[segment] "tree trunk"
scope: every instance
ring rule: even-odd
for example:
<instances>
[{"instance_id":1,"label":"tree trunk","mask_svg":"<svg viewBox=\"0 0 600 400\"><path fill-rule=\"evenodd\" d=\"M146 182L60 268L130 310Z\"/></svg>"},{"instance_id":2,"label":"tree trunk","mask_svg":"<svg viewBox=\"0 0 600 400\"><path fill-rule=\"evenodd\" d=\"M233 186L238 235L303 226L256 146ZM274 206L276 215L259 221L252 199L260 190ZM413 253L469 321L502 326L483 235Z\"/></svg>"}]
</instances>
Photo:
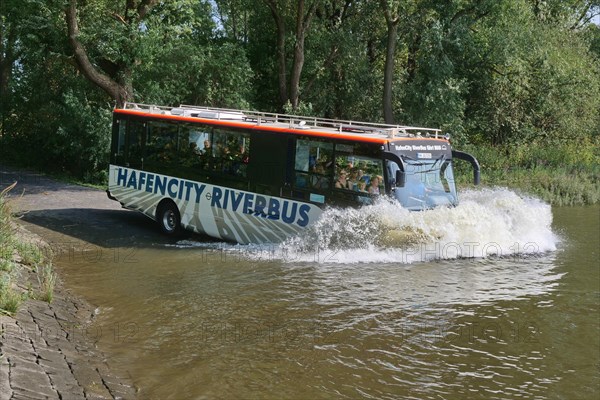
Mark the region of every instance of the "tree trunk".
<instances>
[{"instance_id":1,"label":"tree trunk","mask_svg":"<svg viewBox=\"0 0 600 400\"><path fill-rule=\"evenodd\" d=\"M296 19L296 42L294 50L294 56L290 82L290 100L293 110L296 110L299 105L300 91L300 80L305 59L304 53L305 47L304 48L306 34L310 26L311 21L314 15L319 2L315 0L311 5L305 16L304 13L305 0L298 0L298 3Z\"/></svg>"},{"instance_id":2,"label":"tree trunk","mask_svg":"<svg viewBox=\"0 0 600 400\"><path fill-rule=\"evenodd\" d=\"M275 21L277 29L277 42L276 46L277 50L278 66L278 83L280 107L282 108L288 102L286 60L285 43L285 37L286 33L284 20L282 15L279 11L276 2L273 0L264 0L267 5L268 6Z\"/></svg>"},{"instance_id":3,"label":"tree trunk","mask_svg":"<svg viewBox=\"0 0 600 400\"><path fill-rule=\"evenodd\" d=\"M4 27L0 25L0 119L0 136L6 128L5 125L5 120L8 108L10 83L12 76L13 65L17 57L14 46L16 42L16 35L12 26L8 25L8 34L5 34Z\"/></svg>"},{"instance_id":4,"label":"tree trunk","mask_svg":"<svg viewBox=\"0 0 600 400\"><path fill-rule=\"evenodd\" d=\"M69 4L65 12L66 21L67 23L69 43L73 51L78 68L86 78L103 90L113 98L117 107L122 107L125 102L132 100L133 91L131 81L131 72L128 67L121 67L119 72L121 76L125 77L124 82L118 82L112 79L107 75L99 71L91 62L84 47L78 39L79 31L77 19L77 4L76 0L70 0ZM143 2L145 8L140 7L140 12L147 13L148 2Z\"/></svg>"},{"instance_id":5,"label":"tree trunk","mask_svg":"<svg viewBox=\"0 0 600 400\"><path fill-rule=\"evenodd\" d=\"M386 12L386 18L388 30L387 35L386 56L384 74L383 103L383 110L385 122L390 124L394 123L393 109L392 104L392 95L394 71L394 63L397 35L398 19L392 19L388 10Z\"/></svg>"},{"instance_id":6,"label":"tree trunk","mask_svg":"<svg viewBox=\"0 0 600 400\"><path fill-rule=\"evenodd\" d=\"M288 100L287 85L287 70L286 63L285 40L285 26L281 17L276 19L277 29L277 45L278 67L278 80L279 96L280 104L282 107L286 104Z\"/></svg>"},{"instance_id":7,"label":"tree trunk","mask_svg":"<svg viewBox=\"0 0 600 400\"><path fill-rule=\"evenodd\" d=\"M304 62L304 51L305 33L306 29L304 25L304 0L298 0L296 19L296 38L294 50L293 64L291 73L290 84L290 100L293 111L297 109L299 104L299 92L300 78Z\"/></svg>"}]
</instances>

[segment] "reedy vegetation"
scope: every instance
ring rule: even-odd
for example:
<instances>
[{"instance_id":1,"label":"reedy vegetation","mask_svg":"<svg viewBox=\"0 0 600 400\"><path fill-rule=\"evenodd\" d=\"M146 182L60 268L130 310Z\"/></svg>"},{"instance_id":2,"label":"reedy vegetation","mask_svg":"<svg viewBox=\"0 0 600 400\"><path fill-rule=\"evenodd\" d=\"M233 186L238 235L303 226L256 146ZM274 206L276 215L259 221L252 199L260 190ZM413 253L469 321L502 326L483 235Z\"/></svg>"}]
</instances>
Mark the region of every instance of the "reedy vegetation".
<instances>
[{"instance_id":1,"label":"reedy vegetation","mask_svg":"<svg viewBox=\"0 0 600 400\"><path fill-rule=\"evenodd\" d=\"M5 159L94 182L106 180L111 108L120 100L176 105L183 103L301 113L333 118L383 121L385 108L387 118L404 124L440 127L452 134L456 148L467 148L483 162L483 183L521 187L559 205L598 202L598 180L600 120L600 28L592 17L600 11L599 1L563 0L402 0L367 1L363 0L217 0L129 1L3 0L0 7L0 151ZM122 89L119 99L90 74ZM67 28L68 15L76 15L77 30ZM90 62L85 64L81 50Z\"/></svg>"},{"instance_id":2,"label":"reedy vegetation","mask_svg":"<svg viewBox=\"0 0 600 400\"><path fill-rule=\"evenodd\" d=\"M12 315L16 313L21 303L28 298L32 298L49 302L53 299L56 277L49 257L40 246L22 239L15 233L15 226L12 221L9 205L6 195L15 185L13 184L0 192L0 314ZM26 292L17 286L17 282L23 283L21 276L27 272L27 268L35 272L39 286L35 289L30 287Z\"/></svg>"}]
</instances>

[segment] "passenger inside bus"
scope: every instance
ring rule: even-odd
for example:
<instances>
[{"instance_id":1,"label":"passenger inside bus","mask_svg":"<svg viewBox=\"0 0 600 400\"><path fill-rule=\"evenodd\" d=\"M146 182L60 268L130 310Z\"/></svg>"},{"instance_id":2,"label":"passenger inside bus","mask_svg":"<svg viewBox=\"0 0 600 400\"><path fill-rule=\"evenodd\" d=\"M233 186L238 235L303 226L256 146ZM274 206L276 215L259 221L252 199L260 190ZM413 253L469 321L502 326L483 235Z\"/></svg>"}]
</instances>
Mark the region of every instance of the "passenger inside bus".
<instances>
[{"instance_id":1,"label":"passenger inside bus","mask_svg":"<svg viewBox=\"0 0 600 400\"><path fill-rule=\"evenodd\" d=\"M358 182L358 170L354 168L351 168L350 171L349 176L347 179L347 188L351 190L358 190L357 186Z\"/></svg>"},{"instance_id":2,"label":"passenger inside bus","mask_svg":"<svg viewBox=\"0 0 600 400\"><path fill-rule=\"evenodd\" d=\"M326 168L326 162L320 162L315 165L313 170L313 174L311 177L311 186L316 189L321 189L321 190L329 188L329 185Z\"/></svg>"},{"instance_id":3,"label":"passenger inside bus","mask_svg":"<svg viewBox=\"0 0 600 400\"><path fill-rule=\"evenodd\" d=\"M210 155L212 151L211 144L209 140L204 140L203 144L204 146L202 150L201 151L201 155Z\"/></svg>"},{"instance_id":4,"label":"passenger inside bus","mask_svg":"<svg viewBox=\"0 0 600 400\"><path fill-rule=\"evenodd\" d=\"M335 187L339 189L352 189L347 179L347 173L345 170L341 170L335 184Z\"/></svg>"},{"instance_id":5,"label":"passenger inside bus","mask_svg":"<svg viewBox=\"0 0 600 400\"><path fill-rule=\"evenodd\" d=\"M368 193L378 195L380 194L380 189L379 185L381 181L381 177L377 176L373 176L370 180L370 184L368 189Z\"/></svg>"}]
</instances>

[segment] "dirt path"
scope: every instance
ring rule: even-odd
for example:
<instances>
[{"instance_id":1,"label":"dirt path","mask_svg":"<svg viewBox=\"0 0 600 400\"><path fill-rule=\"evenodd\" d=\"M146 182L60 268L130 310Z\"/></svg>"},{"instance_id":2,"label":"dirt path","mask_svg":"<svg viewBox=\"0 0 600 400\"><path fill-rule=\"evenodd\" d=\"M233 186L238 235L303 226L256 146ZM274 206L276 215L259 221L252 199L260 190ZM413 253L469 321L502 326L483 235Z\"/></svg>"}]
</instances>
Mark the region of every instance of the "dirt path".
<instances>
[{"instance_id":1,"label":"dirt path","mask_svg":"<svg viewBox=\"0 0 600 400\"><path fill-rule=\"evenodd\" d=\"M153 221L137 213L122 209L119 203L109 199L104 191L65 183L47 177L39 173L23 171L0 165L0 190L16 181L17 185L10 194L12 200L11 206L27 229L32 230L46 240L53 232L62 235L64 240L71 239L108 247L138 244L142 246L157 242L164 242L164 238L155 227Z\"/></svg>"},{"instance_id":2,"label":"dirt path","mask_svg":"<svg viewBox=\"0 0 600 400\"><path fill-rule=\"evenodd\" d=\"M92 322L97 312L97 308L71 293L58 277L52 304L31 299L24 303L15 317L0 316L0 399L79 399L136 398L136 390L128 377L117 377L111 373L110 360L95 347L92 337L86 329ZM20 218L20 223L28 236L33 237L37 234L45 242L67 241L111 247L124 245L142 245L165 239L157 233L152 221L138 214L121 209L119 204L108 199L104 191L62 183L37 173L18 170L0 165L0 190L16 181L18 186L10 193L11 208ZM30 285L36 285L36 272L30 271L20 277L20 284L25 289Z\"/></svg>"}]
</instances>

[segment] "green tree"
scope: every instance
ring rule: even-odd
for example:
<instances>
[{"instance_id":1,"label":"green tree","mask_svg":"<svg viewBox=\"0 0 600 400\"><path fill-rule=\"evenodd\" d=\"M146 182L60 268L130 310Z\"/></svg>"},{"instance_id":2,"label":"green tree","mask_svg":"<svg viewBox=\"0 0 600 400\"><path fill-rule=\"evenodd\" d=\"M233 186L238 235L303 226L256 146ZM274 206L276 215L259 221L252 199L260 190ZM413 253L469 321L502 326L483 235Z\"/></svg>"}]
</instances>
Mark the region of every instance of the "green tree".
<instances>
[{"instance_id":1,"label":"green tree","mask_svg":"<svg viewBox=\"0 0 600 400\"><path fill-rule=\"evenodd\" d=\"M86 47L91 45L92 41L89 34L87 46L81 41L78 17L78 5L76 0L69 0L65 13L68 30L68 38L79 69L86 78L106 92L120 106L134 98L132 71L135 64L141 62L137 54L139 39L143 34L144 28L144 21L158 0L125 0L122 9L118 8L113 2L90 2L79 8L80 12L85 15L90 23L94 22L94 36L97 54L94 60L90 60L90 53Z\"/></svg>"},{"instance_id":2,"label":"green tree","mask_svg":"<svg viewBox=\"0 0 600 400\"><path fill-rule=\"evenodd\" d=\"M277 50L279 85L279 94L280 106L285 105L289 101L293 110L298 107L300 99L300 81L305 61L305 41L320 0L314 0L308 4L305 0L297 0L294 8L294 3L287 0L263 0L271 12L276 27L277 35ZM287 28L288 23L287 19L292 20L295 27L293 38L293 47L290 78L288 83L287 73L288 53L286 48Z\"/></svg>"},{"instance_id":3,"label":"green tree","mask_svg":"<svg viewBox=\"0 0 600 400\"><path fill-rule=\"evenodd\" d=\"M594 59L589 52L589 47L578 31L565 28L563 24L548 24L540 20L530 2L516 0L505 2L494 15L477 26L478 33L475 38L477 44L479 63L474 64L470 80L472 88L466 117L473 135L482 134L480 140L498 144L520 142L541 136L554 139L590 135L595 128L600 96L597 77L598 59Z\"/></svg>"}]
</instances>

